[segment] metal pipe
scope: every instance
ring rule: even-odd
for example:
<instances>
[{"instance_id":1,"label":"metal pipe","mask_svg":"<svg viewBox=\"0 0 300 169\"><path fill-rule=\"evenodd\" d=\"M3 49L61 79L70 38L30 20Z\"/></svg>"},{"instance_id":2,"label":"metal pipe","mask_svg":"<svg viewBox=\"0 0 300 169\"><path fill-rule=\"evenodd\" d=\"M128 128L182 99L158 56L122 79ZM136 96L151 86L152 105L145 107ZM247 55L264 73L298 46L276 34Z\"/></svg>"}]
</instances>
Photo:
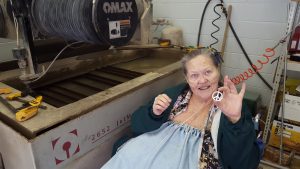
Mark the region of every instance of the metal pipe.
<instances>
[{"instance_id":1,"label":"metal pipe","mask_svg":"<svg viewBox=\"0 0 300 169\"><path fill-rule=\"evenodd\" d=\"M284 124L283 126L284 121L285 105L285 101L286 83L287 65L287 57L288 51L287 53L287 48L285 48L286 54L284 56L284 68L283 85L283 92L282 103L281 120L281 124L280 143L280 149L279 164L282 164L283 148L283 136ZM299 5L299 1L298 3L297 1L295 10L293 14L293 18L290 28L289 26L290 30L289 31L293 30L295 25L296 14L298 13Z\"/></svg>"}]
</instances>

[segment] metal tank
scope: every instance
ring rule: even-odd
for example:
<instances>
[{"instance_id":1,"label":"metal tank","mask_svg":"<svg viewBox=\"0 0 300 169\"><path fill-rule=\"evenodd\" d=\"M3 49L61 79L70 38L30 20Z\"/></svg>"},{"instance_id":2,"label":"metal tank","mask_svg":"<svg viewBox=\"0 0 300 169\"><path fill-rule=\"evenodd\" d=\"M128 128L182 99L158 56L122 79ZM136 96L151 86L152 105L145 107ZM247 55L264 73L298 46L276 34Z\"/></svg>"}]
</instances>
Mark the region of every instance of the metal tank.
<instances>
[{"instance_id":1,"label":"metal tank","mask_svg":"<svg viewBox=\"0 0 300 169\"><path fill-rule=\"evenodd\" d=\"M0 164L6 169L80 169L84 168L97 169L110 158L113 143L124 134L130 132L130 118L133 111L167 88L183 81L183 77L180 67L180 60L184 53L182 50L173 48L161 48L155 45L144 45L149 42L150 35L149 31L152 19L152 11L143 0L137 1L138 15L140 22L133 39L129 42L130 46L120 47L109 49L109 45L98 45L82 44L78 46L73 46L62 54L44 77L28 86L28 81L33 80L31 74L21 81L20 76L27 68L22 70L18 68L18 61L14 59L4 62L0 61L0 88L11 88L15 92L30 89L32 94L43 96L42 105L48 109L39 108L38 114L27 120L22 122L17 121L14 114L4 104L0 103ZM39 74L43 67L47 67L56 55L65 44L64 40L51 37L47 38L36 37L34 25L29 19L31 24L23 25L23 30L32 27L32 31L22 34L25 41L26 50L32 52L30 56L26 55L32 64L29 72ZM12 23L6 10L8 1L0 1L1 6L5 6L6 27L11 28L7 33L7 38L15 39ZM8 101L15 108L21 107L23 103L16 101ZM33 95L29 95L22 99L29 101L33 99ZM23 18L18 18L19 23L26 23ZM1 94L0 98L5 98L7 94ZM34 2L30 0L24 2Z\"/></svg>"},{"instance_id":2,"label":"metal tank","mask_svg":"<svg viewBox=\"0 0 300 169\"><path fill-rule=\"evenodd\" d=\"M51 168L98 168L110 158L112 145L121 135L130 131L129 126L131 113L141 105L145 104L153 97L165 89L183 81L179 60L184 53L178 49L156 49L107 50L59 60L45 78L32 86L32 90L44 97L42 105L47 106L46 110L40 108L37 115L26 121L22 122L15 121L15 115L7 109L4 105L0 104L0 128L1 140L0 149L5 169L30 168L46 169ZM22 90L24 86L18 79L20 70L16 69L0 73L0 87L11 87L14 91ZM13 106L18 107L22 104L17 101L10 101ZM28 96L24 99L31 100L32 96Z\"/></svg>"}]
</instances>

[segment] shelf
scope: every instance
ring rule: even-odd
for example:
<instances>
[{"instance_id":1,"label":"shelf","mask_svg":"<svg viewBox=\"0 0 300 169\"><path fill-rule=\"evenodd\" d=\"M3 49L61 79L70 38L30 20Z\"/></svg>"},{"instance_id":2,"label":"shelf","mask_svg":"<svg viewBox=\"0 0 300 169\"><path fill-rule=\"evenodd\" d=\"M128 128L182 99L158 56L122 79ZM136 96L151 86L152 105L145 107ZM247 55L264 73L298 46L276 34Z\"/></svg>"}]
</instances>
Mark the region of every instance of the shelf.
<instances>
[{"instance_id":1,"label":"shelf","mask_svg":"<svg viewBox=\"0 0 300 169\"><path fill-rule=\"evenodd\" d=\"M300 62L288 60L287 65L287 73L288 77L295 78L300 78Z\"/></svg>"},{"instance_id":2,"label":"shelf","mask_svg":"<svg viewBox=\"0 0 300 169\"><path fill-rule=\"evenodd\" d=\"M287 70L292 71L300 72L300 62L288 60L287 66Z\"/></svg>"}]
</instances>

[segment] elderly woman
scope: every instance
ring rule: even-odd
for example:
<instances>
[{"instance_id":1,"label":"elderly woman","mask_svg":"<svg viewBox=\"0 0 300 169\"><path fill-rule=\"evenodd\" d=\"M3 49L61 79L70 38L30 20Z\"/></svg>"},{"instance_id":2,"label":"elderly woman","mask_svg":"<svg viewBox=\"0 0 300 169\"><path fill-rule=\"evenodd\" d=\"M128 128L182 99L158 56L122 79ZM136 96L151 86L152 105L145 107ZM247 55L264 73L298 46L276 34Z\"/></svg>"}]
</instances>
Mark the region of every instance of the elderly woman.
<instances>
[{"instance_id":1,"label":"elderly woman","mask_svg":"<svg viewBox=\"0 0 300 169\"><path fill-rule=\"evenodd\" d=\"M132 120L132 129L134 133L139 136L130 140L122 146L115 156L107 163L101 169L201 169L208 168L215 169L219 168L230 169L252 169L257 168L259 161L260 154L258 146L256 142L256 138L251 116L242 102L246 87L243 83L240 93L226 75L223 81L224 86L220 88L220 58L216 51L205 48L193 51L183 57L182 64L185 77L187 84L181 84L175 87L168 89L164 93L159 95L147 105L143 106L133 113ZM212 94L217 90L223 93L224 97L221 101L213 101Z\"/></svg>"}]
</instances>

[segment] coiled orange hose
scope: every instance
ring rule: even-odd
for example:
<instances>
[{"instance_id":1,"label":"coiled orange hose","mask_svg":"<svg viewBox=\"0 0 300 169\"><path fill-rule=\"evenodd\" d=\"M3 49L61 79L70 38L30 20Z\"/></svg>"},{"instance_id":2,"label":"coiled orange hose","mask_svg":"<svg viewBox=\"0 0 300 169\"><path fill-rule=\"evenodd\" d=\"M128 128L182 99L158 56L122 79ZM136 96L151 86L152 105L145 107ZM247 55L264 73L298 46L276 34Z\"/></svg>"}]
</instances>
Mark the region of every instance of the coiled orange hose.
<instances>
[{"instance_id":1,"label":"coiled orange hose","mask_svg":"<svg viewBox=\"0 0 300 169\"><path fill-rule=\"evenodd\" d=\"M262 69L265 64L269 63L270 59L269 58L274 56L275 54L275 50L271 48L264 49L266 53L262 55L266 60L264 60L258 59L257 62L259 63L255 64L251 64L253 65L242 73L230 79L235 85L237 85L242 82L248 80L250 78ZM258 67L257 64L260 64Z\"/></svg>"}]
</instances>

